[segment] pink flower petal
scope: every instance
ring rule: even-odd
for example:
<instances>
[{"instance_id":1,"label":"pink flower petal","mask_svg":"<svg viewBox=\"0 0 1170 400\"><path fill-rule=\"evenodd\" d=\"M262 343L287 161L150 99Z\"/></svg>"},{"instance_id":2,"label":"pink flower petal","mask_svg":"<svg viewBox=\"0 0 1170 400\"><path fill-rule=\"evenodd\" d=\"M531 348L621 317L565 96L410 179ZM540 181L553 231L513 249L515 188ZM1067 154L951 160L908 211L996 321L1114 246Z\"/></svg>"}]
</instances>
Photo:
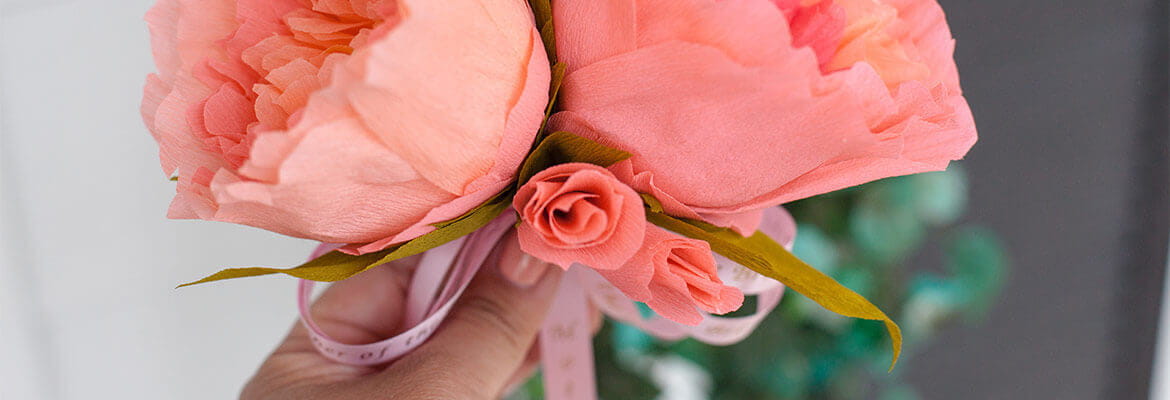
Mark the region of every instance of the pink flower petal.
<instances>
[{"instance_id":1,"label":"pink flower petal","mask_svg":"<svg viewBox=\"0 0 1170 400\"><path fill-rule=\"evenodd\" d=\"M556 18L559 56L571 66L561 89L560 112L549 121L553 129L567 130L634 154L616 175L639 191L656 196L671 215L708 220L746 233L754 228L754 217L764 208L890 176L937 170L962 157L976 140L974 122L960 90L952 56L953 41L940 8L934 0L740 0L638 0L632 24L628 13L609 12L636 4L631 0L560 0L556 6L593 19ZM606 36L594 31L605 26L635 27L636 41L628 34Z\"/></svg>"},{"instance_id":2,"label":"pink flower petal","mask_svg":"<svg viewBox=\"0 0 1170 400\"><path fill-rule=\"evenodd\" d=\"M167 174L178 171L177 192L169 216L237 222L294 236L348 245L341 250L356 253L375 251L434 231L432 224L457 217L502 191L512 180L540 124L547 101L549 65L526 3L507 0L447 3L413 0L386 2L359 0L162 0L148 15L159 74L148 78L142 108L143 118L160 145L160 159Z\"/></svg>"},{"instance_id":3,"label":"pink flower petal","mask_svg":"<svg viewBox=\"0 0 1170 400\"><path fill-rule=\"evenodd\" d=\"M633 300L644 302L659 315L682 324L696 325L703 319L700 310L720 314L734 311L742 305L744 297L739 289L723 284L718 275L714 259L709 245L703 241L683 237L647 223L643 245L627 263L620 268L611 270L598 270L603 277Z\"/></svg>"},{"instance_id":4,"label":"pink flower petal","mask_svg":"<svg viewBox=\"0 0 1170 400\"><path fill-rule=\"evenodd\" d=\"M566 269L576 262L600 270L610 270L622 267L641 246L646 223L641 198L632 189L618 181L609 171L596 165L580 163L570 163L553 166L536 174L518 192L513 200L514 208L519 211L522 223L518 228L518 238L522 249L527 253Z\"/></svg>"}]
</instances>

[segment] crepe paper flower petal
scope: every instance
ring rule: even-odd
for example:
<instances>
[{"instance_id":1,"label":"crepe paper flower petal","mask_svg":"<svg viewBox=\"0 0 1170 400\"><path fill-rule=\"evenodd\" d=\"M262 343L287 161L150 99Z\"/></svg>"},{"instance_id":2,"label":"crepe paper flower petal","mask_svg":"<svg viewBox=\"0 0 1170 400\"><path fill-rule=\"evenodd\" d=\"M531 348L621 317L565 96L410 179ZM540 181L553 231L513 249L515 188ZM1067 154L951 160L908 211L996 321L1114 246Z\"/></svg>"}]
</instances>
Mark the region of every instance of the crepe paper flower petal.
<instances>
[{"instance_id":1,"label":"crepe paper flower petal","mask_svg":"<svg viewBox=\"0 0 1170 400\"><path fill-rule=\"evenodd\" d=\"M567 269L575 262L599 270L619 269L641 247L645 226L645 220L641 197L630 188L617 180L608 170L592 164L580 163L568 163L554 166L539 172L520 188L513 200L513 206L519 212L522 223L517 228L520 246L526 253Z\"/></svg>"},{"instance_id":2,"label":"crepe paper flower petal","mask_svg":"<svg viewBox=\"0 0 1170 400\"><path fill-rule=\"evenodd\" d=\"M648 223L643 246L621 269L598 271L603 277L633 300L644 302L659 315L679 323L694 326L703 320L700 310L718 314L734 311L742 305L744 297L739 289L723 283L718 276L716 262L709 246L705 241L683 237Z\"/></svg>"},{"instance_id":3,"label":"crepe paper flower petal","mask_svg":"<svg viewBox=\"0 0 1170 400\"><path fill-rule=\"evenodd\" d=\"M376 251L435 230L432 224L454 219L505 190L531 145L548 102L549 64L526 2L513 0L470 0L446 2L407 0L392 2L325 0L162 0L147 14L158 72L148 77L142 108L144 120L160 145L160 159L165 173L180 176L169 216L246 224L292 236L348 245L341 250L352 254Z\"/></svg>"},{"instance_id":4,"label":"crepe paper flower petal","mask_svg":"<svg viewBox=\"0 0 1170 400\"><path fill-rule=\"evenodd\" d=\"M690 218L696 216L727 226L735 220L732 216L891 176L945 169L950 161L960 159L977 139L973 119L960 89L952 55L954 44L942 12L934 0L715 1L711 0L640 0L631 15L632 0L560 0L554 8L559 59L570 66L560 93L560 111L548 123L554 129L576 129L575 133L633 154L626 173L617 174L641 192L660 198L671 215ZM634 27L635 33L598 34L599 27ZM751 227L741 221L736 230Z\"/></svg>"}]
</instances>

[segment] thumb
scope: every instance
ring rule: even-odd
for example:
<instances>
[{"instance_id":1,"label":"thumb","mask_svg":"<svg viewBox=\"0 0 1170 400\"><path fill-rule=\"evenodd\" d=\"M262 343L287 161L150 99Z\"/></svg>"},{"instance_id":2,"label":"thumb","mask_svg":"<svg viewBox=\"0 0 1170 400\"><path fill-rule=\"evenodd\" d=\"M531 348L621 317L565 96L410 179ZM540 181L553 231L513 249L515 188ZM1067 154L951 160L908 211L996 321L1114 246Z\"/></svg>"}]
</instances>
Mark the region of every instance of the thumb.
<instances>
[{"instance_id":1,"label":"thumb","mask_svg":"<svg viewBox=\"0 0 1170 400\"><path fill-rule=\"evenodd\" d=\"M498 397L514 374L521 366L541 327L548 308L560 282L561 269L524 254L511 233L496 250L499 256L489 258L489 263L480 272L452 311L449 318L426 343L391 366L385 373L394 378L399 393L409 394L405 398L439 398L486 399Z\"/></svg>"}]
</instances>

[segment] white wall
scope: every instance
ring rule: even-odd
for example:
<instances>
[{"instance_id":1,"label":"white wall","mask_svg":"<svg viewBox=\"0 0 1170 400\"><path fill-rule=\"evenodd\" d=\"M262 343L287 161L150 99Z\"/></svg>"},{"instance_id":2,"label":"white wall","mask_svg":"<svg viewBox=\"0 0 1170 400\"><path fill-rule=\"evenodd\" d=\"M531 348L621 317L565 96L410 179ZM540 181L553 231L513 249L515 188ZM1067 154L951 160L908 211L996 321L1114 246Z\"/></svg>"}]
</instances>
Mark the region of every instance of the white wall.
<instances>
[{"instance_id":1,"label":"white wall","mask_svg":"<svg viewBox=\"0 0 1170 400\"><path fill-rule=\"evenodd\" d=\"M1151 387L1151 400L1170 400L1170 272L1165 276L1160 320L1159 324L1156 354Z\"/></svg>"},{"instance_id":2,"label":"white wall","mask_svg":"<svg viewBox=\"0 0 1170 400\"><path fill-rule=\"evenodd\" d=\"M0 55L0 299L0 399L230 399L294 320L294 280L270 277L175 290L173 286L227 266L254 264L290 265L306 256L311 244L257 230L225 224L168 220L163 217L174 187L159 170L155 145L142 125L137 112L143 78L152 68L143 16L151 0L2 0Z\"/></svg>"}]
</instances>

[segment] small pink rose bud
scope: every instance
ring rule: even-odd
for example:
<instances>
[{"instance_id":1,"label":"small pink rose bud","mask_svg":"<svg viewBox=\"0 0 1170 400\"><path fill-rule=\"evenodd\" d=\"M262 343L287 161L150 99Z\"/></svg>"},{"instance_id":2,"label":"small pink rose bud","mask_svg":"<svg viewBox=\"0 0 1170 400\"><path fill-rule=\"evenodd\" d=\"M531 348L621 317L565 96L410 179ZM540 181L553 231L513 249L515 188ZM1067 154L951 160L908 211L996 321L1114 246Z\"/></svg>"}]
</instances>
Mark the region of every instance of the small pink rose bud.
<instances>
[{"instance_id":1,"label":"small pink rose bud","mask_svg":"<svg viewBox=\"0 0 1170 400\"><path fill-rule=\"evenodd\" d=\"M520 188L513 201L513 206L519 213L522 223L518 228L518 236L521 247L525 252L566 269L574 263L580 263L598 270L610 270L622 267L641 246L646 224L642 201L635 191L618 180L606 169L592 164L580 163L569 163L554 166L538 173Z\"/></svg>"}]
</instances>

